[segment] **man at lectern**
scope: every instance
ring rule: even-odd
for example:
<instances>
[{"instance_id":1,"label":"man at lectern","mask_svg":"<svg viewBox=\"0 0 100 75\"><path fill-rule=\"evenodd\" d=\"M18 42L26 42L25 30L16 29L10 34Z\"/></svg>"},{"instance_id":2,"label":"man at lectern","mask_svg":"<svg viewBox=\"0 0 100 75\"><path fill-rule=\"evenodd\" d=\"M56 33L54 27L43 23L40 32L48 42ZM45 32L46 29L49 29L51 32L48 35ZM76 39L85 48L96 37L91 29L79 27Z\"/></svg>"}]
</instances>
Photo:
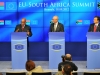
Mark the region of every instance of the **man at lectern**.
<instances>
[{"instance_id":1,"label":"man at lectern","mask_svg":"<svg viewBox=\"0 0 100 75\"><path fill-rule=\"evenodd\" d=\"M24 17L21 21L21 24L18 24L16 27L14 32L27 32L27 34L30 38L32 36L31 27L28 25L26 25L26 19Z\"/></svg>"},{"instance_id":2,"label":"man at lectern","mask_svg":"<svg viewBox=\"0 0 100 75\"><path fill-rule=\"evenodd\" d=\"M99 24L100 20L100 17L99 16L95 16L94 18L94 22L95 23L91 24L90 25L88 32L100 32L100 22Z\"/></svg>"},{"instance_id":3,"label":"man at lectern","mask_svg":"<svg viewBox=\"0 0 100 75\"><path fill-rule=\"evenodd\" d=\"M21 21L21 24L18 24L15 28L14 32L27 32L27 37L28 35L27 40L27 54L28 58L26 59L29 59L29 50L28 52L29 48L29 42L28 37L31 37L32 35L31 27L27 25L26 24L26 19L24 17Z\"/></svg>"},{"instance_id":4,"label":"man at lectern","mask_svg":"<svg viewBox=\"0 0 100 75\"><path fill-rule=\"evenodd\" d=\"M50 28L50 32L64 32L64 28L63 24L59 23L58 20L58 16L54 16L52 20L53 22L52 24L51 22Z\"/></svg>"}]
</instances>

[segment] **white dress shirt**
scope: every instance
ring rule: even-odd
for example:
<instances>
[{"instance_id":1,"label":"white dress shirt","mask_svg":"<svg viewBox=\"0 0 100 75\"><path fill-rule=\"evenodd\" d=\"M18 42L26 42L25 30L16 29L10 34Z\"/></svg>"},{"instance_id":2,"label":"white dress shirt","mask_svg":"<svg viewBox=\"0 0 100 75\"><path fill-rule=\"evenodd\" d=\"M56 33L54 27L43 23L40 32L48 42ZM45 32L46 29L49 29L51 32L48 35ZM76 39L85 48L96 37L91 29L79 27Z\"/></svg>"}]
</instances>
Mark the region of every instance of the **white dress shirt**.
<instances>
[{"instance_id":1,"label":"white dress shirt","mask_svg":"<svg viewBox=\"0 0 100 75\"><path fill-rule=\"evenodd\" d=\"M97 27L99 23L98 23L94 25L96 26Z\"/></svg>"},{"instance_id":2,"label":"white dress shirt","mask_svg":"<svg viewBox=\"0 0 100 75\"><path fill-rule=\"evenodd\" d=\"M54 31L56 31L58 23L58 22L54 24Z\"/></svg>"}]
</instances>

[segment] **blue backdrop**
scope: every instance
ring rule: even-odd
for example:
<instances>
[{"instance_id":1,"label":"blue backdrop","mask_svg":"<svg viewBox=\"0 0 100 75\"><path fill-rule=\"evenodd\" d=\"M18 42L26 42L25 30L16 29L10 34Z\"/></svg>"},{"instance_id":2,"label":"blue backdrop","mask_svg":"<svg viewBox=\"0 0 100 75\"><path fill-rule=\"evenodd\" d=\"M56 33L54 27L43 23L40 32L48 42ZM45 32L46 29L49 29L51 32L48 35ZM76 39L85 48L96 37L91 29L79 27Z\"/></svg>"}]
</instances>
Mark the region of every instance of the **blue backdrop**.
<instances>
[{"instance_id":1,"label":"blue backdrop","mask_svg":"<svg viewBox=\"0 0 100 75\"><path fill-rule=\"evenodd\" d=\"M51 21L53 16L57 15L59 18L59 22L61 22L64 26L64 28L66 36L65 35L66 41L66 53L71 53L76 59L81 58L82 60L86 60L86 34L88 30L90 23L94 22L93 21L94 16L98 15L99 17L100 13L99 5L100 0L62 0L0 0L0 33L1 31L0 40L0 60L10 60L11 54L10 55L10 50L11 50L9 46L10 46L11 36L10 34L14 31L15 26L21 22L19 21L23 18L26 18L27 20L27 24L31 26L33 35L29 40L30 42L30 58L34 60L48 60L48 34L50 25L50 21ZM41 57L37 56L39 51L42 52ZM3 55L3 50L5 53L6 50L7 54L7 55L4 53ZM41 48L42 50L42 51L40 50ZM75 53L76 50L77 53ZM73 50L74 48L74 51Z\"/></svg>"}]
</instances>

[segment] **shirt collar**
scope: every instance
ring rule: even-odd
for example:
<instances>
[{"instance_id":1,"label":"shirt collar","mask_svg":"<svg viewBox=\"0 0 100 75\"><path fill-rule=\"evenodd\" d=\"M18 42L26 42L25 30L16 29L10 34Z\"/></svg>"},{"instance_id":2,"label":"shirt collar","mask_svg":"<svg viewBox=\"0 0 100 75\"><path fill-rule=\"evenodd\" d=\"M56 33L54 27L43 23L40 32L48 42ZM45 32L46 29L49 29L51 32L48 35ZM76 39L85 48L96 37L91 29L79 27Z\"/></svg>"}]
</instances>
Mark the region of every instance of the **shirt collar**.
<instances>
[{"instance_id":1,"label":"shirt collar","mask_svg":"<svg viewBox=\"0 0 100 75\"><path fill-rule=\"evenodd\" d=\"M54 24L57 25L58 25L58 21L57 23Z\"/></svg>"},{"instance_id":2,"label":"shirt collar","mask_svg":"<svg viewBox=\"0 0 100 75\"><path fill-rule=\"evenodd\" d=\"M24 24L23 29L25 26Z\"/></svg>"},{"instance_id":3,"label":"shirt collar","mask_svg":"<svg viewBox=\"0 0 100 75\"><path fill-rule=\"evenodd\" d=\"M98 24L95 24L97 27L99 23L96 23Z\"/></svg>"}]
</instances>

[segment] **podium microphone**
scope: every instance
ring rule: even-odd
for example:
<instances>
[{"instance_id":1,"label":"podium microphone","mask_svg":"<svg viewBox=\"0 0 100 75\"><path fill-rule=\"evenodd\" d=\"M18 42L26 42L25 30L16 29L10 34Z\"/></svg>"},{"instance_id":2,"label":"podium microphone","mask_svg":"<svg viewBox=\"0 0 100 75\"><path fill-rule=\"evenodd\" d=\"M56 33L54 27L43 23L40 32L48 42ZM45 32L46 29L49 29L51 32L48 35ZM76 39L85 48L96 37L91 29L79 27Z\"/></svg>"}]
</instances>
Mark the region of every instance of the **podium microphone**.
<instances>
[{"instance_id":1,"label":"podium microphone","mask_svg":"<svg viewBox=\"0 0 100 75\"><path fill-rule=\"evenodd\" d=\"M50 23L51 24L54 22L51 20Z\"/></svg>"}]
</instances>

